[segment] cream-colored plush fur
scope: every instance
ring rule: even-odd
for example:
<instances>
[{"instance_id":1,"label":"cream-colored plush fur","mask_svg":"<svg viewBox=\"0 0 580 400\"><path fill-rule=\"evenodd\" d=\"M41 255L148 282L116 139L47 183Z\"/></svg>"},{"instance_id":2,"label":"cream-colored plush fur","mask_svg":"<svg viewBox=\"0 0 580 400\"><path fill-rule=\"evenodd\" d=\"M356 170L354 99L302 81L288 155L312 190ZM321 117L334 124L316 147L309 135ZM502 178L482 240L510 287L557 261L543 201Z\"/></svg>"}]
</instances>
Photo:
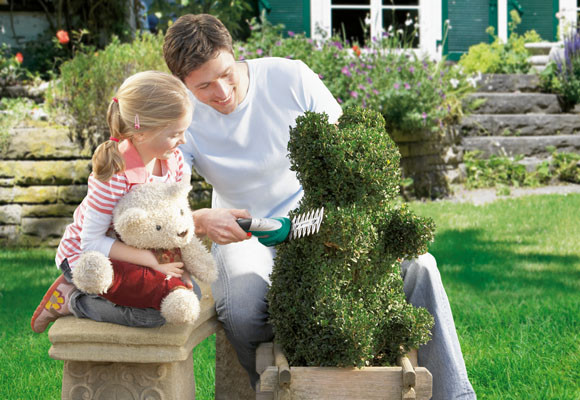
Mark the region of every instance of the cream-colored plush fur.
<instances>
[{"instance_id":1,"label":"cream-colored plush fur","mask_svg":"<svg viewBox=\"0 0 580 400\"><path fill-rule=\"evenodd\" d=\"M217 279L217 271L213 258L195 235L195 229L191 212L187 198L191 186L183 183L148 183L135 187L120 200L113 211L113 222L115 230L123 242L130 246L142 249L180 249L184 268L195 277L205 282L211 282ZM109 259L99 252L91 251L82 254L73 270L73 283L81 290L87 293L98 294L106 293L113 281L113 269ZM161 312L166 320L173 323L192 322L199 316L199 301L191 290L175 289L162 300Z\"/></svg>"}]
</instances>

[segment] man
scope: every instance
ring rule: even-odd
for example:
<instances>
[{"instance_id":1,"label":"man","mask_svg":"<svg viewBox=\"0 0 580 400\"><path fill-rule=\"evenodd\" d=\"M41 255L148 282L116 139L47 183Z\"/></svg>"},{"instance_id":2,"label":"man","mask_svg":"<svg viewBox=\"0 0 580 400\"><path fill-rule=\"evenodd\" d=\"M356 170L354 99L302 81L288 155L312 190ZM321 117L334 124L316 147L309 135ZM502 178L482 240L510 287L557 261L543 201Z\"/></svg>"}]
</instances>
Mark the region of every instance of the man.
<instances>
[{"instance_id":1,"label":"man","mask_svg":"<svg viewBox=\"0 0 580 400\"><path fill-rule=\"evenodd\" d=\"M220 278L212 287L218 315L243 367L247 370L254 388L259 377L255 371L255 351L259 343L273 340L265 298L275 250L262 245L254 238L249 237L236 223L236 218L284 216L297 206L303 192L287 157L289 126L294 126L296 117L307 111L326 112L330 122L336 122L341 112L340 106L315 73L300 61L272 58L235 62L231 37L221 22L214 17L202 14L181 16L168 30L163 48L165 60L171 72L184 82L193 95L195 113L187 135L187 143L181 147L187 163L195 168L213 187L212 208L197 210L194 214L197 236L207 235L214 243L212 250L218 266ZM407 299L416 306L426 307L435 317L433 339L419 350L419 362L430 370L434 377L433 399L476 398L468 379L449 304L433 257L427 253L417 259L403 263L402 272Z\"/></svg>"}]
</instances>

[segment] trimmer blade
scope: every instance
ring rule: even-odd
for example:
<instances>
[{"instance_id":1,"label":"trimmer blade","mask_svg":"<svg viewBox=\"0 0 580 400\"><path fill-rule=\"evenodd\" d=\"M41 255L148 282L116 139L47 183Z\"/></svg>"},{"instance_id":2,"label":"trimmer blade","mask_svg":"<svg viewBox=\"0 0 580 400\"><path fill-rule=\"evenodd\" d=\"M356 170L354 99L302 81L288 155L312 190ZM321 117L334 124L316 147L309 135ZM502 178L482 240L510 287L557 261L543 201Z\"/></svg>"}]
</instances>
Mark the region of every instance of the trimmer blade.
<instances>
[{"instance_id":1,"label":"trimmer blade","mask_svg":"<svg viewBox=\"0 0 580 400\"><path fill-rule=\"evenodd\" d=\"M293 240L296 239L313 234L318 232L323 219L324 212L324 208L319 208L319 209L311 211L305 214L301 214L297 215L293 218L292 223L291 231L289 236L289 240Z\"/></svg>"}]
</instances>

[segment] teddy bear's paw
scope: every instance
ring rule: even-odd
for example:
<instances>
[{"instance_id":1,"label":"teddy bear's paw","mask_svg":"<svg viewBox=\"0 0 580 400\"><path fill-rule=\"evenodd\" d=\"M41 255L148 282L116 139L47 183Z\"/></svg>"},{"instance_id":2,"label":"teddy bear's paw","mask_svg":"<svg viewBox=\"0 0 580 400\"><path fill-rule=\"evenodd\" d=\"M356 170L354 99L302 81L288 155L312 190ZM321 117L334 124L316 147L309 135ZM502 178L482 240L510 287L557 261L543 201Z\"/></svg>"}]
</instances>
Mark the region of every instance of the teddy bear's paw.
<instances>
[{"instance_id":1,"label":"teddy bear's paw","mask_svg":"<svg viewBox=\"0 0 580 400\"><path fill-rule=\"evenodd\" d=\"M113 282L114 273L113 268L109 259L101 253L96 251L89 251L81 254L72 271L74 285L80 290L89 294L105 294Z\"/></svg>"},{"instance_id":2,"label":"teddy bear's paw","mask_svg":"<svg viewBox=\"0 0 580 400\"><path fill-rule=\"evenodd\" d=\"M202 282L211 283L217 280L218 276L217 268L212 264L213 265L208 265L207 268L203 269L197 269L194 274L197 278L201 280Z\"/></svg>"},{"instance_id":3,"label":"teddy bear's paw","mask_svg":"<svg viewBox=\"0 0 580 400\"><path fill-rule=\"evenodd\" d=\"M200 309L199 300L194 292L185 288L178 288L169 293L162 301L160 310L162 315L168 323L179 324L192 323L199 317Z\"/></svg>"}]
</instances>

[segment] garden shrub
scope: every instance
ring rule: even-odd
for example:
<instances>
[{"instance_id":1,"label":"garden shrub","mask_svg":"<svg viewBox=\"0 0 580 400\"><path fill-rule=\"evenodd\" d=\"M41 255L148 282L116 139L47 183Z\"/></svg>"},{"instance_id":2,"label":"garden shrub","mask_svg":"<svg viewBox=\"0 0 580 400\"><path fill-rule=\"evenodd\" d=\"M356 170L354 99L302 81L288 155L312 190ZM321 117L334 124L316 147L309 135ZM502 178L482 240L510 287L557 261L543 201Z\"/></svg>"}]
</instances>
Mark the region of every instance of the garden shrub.
<instances>
[{"instance_id":1,"label":"garden shrub","mask_svg":"<svg viewBox=\"0 0 580 400\"><path fill-rule=\"evenodd\" d=\"M445 125L455 123L463 115L462 99L476 87L476 79L466 75L458 68L417 56L414 52L403 51L409 46L400 34L385 32L381 38L373 38L367 46L352 44L336 36L320 40L309 39L300 34L289 32L287 37L283 37L281 25L274 26L266 20L258 21L254 19L252 23L252 34L245 43L239 42L234 46L238 59L248 59L274 56L301 60L317 73L341 105L378 109L385 119L388 130L406 133L422 130L441 132Z\"/></svg>"},{"instance_id":2,"label":"garden shrub","mask_svg":"<svg viewBox=\"0 0 580 400\"><path fill-rule=\"evenodd\" d=\"M480 43L470 47L467 53L461 56L459 63L465 70L466 73L482 73L525 74L530 71L531 65L528 61L529 54L525 46L526 43L539 42L541 39L537 32L532 30L520 35L515 32L517 25L521 24L521 19L517 11L512 10L511 14L512 20L509 24L510 35L506 43L496 36L492 27L488 28L487 32L493 36L494 40L491 44L485 43Z\"/></svg>"},{"instance_id":3,"label":"garden shrub","mask_svg":"<svg viewBox=\"0 0 580 400\"><path fill-rule=\"evenodd\" d=\"M220 20L228 30L234 38L246 37L249 31L247 26L246 21L254 16L255 12L251 1L245 0L218 1L212 0L183 1L171 2L164 0L153 0L148 9L148 15L154 14L158 19L158 23L155 29L166 31L171 22L183 15L188 14L211 14Z\"/></svg>"},{"instance_id":4,"label":"garden shrub","mask_svg":"<svg viewBox=\"0 0 580 400\"><path fill-rule=\"evenodd\" d=\"M397 356L428 341L433 320L427 310L406 303L399 262L402 257L412 257L426 252L428 242L432 240L434 225L432 220L415 216L405 205L396 205L400 180L399 155L396 145L385 131L385 121L377 111L347 106L337 125L329 124L327 115L308 112L297 118L295 127L291 129L288 147L292 166L304 188L305 194L298 208L290 216L320 207L326 208L324 220L317 234L278 246L268 296L271 323L274 328L276 341L282 345L292 365L319 366L356 366L393 364Z\"/></svg>"},{"instance_id":5,"label":"garden shrub","mask_svg":"<svg viewBox=\"0 0 580 400\"><path fill-rule=\"evenodd\" d=\"M470 189L506 186L511 187L532 187L554 183L558 181L565 182L580 183L580 155L575 153L558 152L552 145L547 150L551 152L551 157L541 163L532 171L527 171L526 167L520 163L524 156L518 155L512 157L492 155L488 159L482 158L480 151L469 151L464 153L464 160L467 174L466 187Z\"/></svg>"},{"instance_id":6,"label":"garden shrub","mask_svg":"<svg viewBox=\"0 0 580 400\"><path fill-rule=\"evenodd\" d=\"M119 85L128 77L139 71L154 70L168 71L162 55L163 34L152 35L145 33L140 35L131 43L121 43L118 38L113 38L112 42L102 51L96 51L91 47L81 47L73 59L62 64L60 70L60 79L53 82L46 95L46 104L52 112L65 112L73 118L73 138L83 146L87 144L94 148L109 136L106 121L107 110L110 102Z\"/></svg>"},{"instance_id":7,"label":"garden shrub","mask_svg":"<svg viewBox=\"0 0 580 400\"><path fill-rule=\"evenodd\" d=\"M576 104L580 103L580 34L577 32L573 32L565 36L564 41L564 59L558 59L549 63L544 71L541 72L540 77L543 90L560 95L563 101L565 109L570 109Z\"/></svg>"}]
</instances>

